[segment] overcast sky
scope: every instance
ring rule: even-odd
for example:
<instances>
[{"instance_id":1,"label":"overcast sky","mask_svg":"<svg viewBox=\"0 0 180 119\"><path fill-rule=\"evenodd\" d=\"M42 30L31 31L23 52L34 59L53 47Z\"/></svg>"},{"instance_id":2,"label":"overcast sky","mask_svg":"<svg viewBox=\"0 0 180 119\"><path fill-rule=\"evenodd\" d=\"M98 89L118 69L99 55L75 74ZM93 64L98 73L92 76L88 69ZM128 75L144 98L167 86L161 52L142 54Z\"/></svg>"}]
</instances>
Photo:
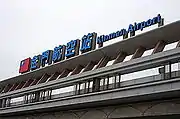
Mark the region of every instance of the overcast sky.
<instances>
[{"instance_id":1,"label":"overcast sky","mask_svg":"<svg viewBox=\"0 0 180 119\"><path fill-rule=\"evenodd\" d=\"M0 64L0 80L14 76L18 75L19 64L21 60L41 53L46 50L53 50L55 46L68 43L68 41L77 39L90 32L96 32L100 35L103 34L107 34L118 30L122 28L127 28L130 23L134 23L136 21L141 21L146 20L155 16L160 13L165 19L165 25L174 21L180 20L180 13L179 15L180 7L180 0L0 0Z\"/></svg>"}]
</instances>

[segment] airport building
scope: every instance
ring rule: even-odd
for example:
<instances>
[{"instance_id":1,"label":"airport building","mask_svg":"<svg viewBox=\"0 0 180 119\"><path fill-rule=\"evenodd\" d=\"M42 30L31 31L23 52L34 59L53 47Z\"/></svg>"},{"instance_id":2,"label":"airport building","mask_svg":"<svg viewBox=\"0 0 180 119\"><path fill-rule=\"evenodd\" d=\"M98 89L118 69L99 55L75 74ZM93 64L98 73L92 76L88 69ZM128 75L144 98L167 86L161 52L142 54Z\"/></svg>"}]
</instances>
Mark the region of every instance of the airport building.
<instances>
[{"instance_id":1,"label":"airport building","mask_svg":"<svg viewBox=\"0 0 180 119\"><path fill-rule=\"evenodd\" d=\"M127 28L105 35L99 35L94 32L83 36L82 39L73 40L64 45L57 46L52 50L48 50L31 58L26 58L20 62L20 67L19 69L20 75L4 80L0 82L0 119L84 119L119 119L123 118L134 119L138 118L153 119L160 118L175 119L180 117L180 70L179 66L180 56L180 21L177 21L170 24L164 25L164 20L159 14L157 16L147 20L130 24ZM136 31L144 29L155 24L158 28L136 35ZM120 38L120 37L124 38L115 43L106 46L102 46L104 42ZM166 46L171 45L175 46L168 50L164 50ZM131 56L128 60L124 60L129 56ZM127 79L122 80L125 75ZM148 55L143 55L148 51Z\"/></svg>"}]
</instances>

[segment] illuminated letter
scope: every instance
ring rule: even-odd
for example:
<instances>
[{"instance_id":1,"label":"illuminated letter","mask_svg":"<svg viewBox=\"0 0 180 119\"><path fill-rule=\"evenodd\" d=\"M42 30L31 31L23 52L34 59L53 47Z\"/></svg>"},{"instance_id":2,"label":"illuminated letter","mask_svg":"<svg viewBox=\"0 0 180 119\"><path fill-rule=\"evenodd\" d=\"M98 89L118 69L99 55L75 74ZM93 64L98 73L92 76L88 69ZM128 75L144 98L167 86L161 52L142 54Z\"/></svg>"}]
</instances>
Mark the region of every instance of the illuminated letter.
<instances>
[{"instance_id":1,"label":"illuminated letter","mask_svg":"<svg viewBox=\"0 0 180 119\"><path fill-rule=\"evenodd\" d=\"M41 62L41 66L44 67L46 63L47 64L50 65L52 62L52 51L50 50L48 50L42 53Z\"/></svg>"},{"instance_id":2,"label":"illuminated letter","mask_svg":"<svg viewBox=\"0 0 180 119\"><path fill-rule=\"evenodd\" d=\"M66 50L66 57L69 58L79 54L79 50L80 40L76 39L78 40L71 40L71 41L67 43Z\"/></svg>"},{"instance_id":3,"label":"illuminated letter","mask_svg":"<svg viewBox=\"0 0 180 119\"><path fill-rule=\"evenodd\" d=\"M65 57L65 52L66 46L64 45L61 46L61 44L59 47L55 47L53 53L52 59L55 64L57 62L64 59Z\"/></svg>"},{"instance_id":4,"label":"illuminated letter","mask_svg":"<svg viewBox=\"0 0 180 119\"><path fill-rule=\"evenodd\" d=\"M95 49L96 44L96 40L97 34L95 33L89 33L88 35L84 35L82 39L81 49L80 49L82 53Z\"/></svg>"},{"instance_id":5,"label":"illuminated letter","mask_svg":"<svg viewBox=\"0 0 180 119\"><path fill-rule=\"evenodd\" d=\"M39 56L34 56L31 60L31 70L34 70L40 67L41 60L39 59L41 59L41 55L37 55Z\"/></svg>"},{"instance_id":6,"label":"illuminated letter","mask_svg":"<svg viewBox=\"0 0 180 119\"><path fill-rule=\"evenodd\" d=\"M134 32L134 26L131 24L130 24L128 29L128 33Z\"/></svg>"}]
</instances>

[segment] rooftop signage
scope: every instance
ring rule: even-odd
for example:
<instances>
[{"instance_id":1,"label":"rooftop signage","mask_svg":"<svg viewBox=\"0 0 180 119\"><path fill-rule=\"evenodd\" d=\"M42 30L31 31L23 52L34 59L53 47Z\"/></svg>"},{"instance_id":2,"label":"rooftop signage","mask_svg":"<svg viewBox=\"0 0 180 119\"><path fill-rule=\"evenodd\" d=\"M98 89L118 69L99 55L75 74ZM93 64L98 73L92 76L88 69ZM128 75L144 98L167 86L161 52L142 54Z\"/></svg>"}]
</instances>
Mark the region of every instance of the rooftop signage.
<instances>
[{"instance_id":1,"label":"rooftop signage","mask_svg":"<svg viewBox=\"0 0 180 119\"><path fill-rule=\"evenodd\" d=\"M96 48L96 44L98 44L98 48L103 46L103 43L112 39L117 38L121 36L123 36L123 38L127 38L129 33L130 35L130 37L135 35L135 31L140 30L142 31L144 28L157 24L159 26L163 25L163 19L162 19L160 14L157 15L157 16L151 19L148 19L148 20L132 24L129 25L128 29L124 29L124 28L118 31L114 32L111 33L107 35L103 35L97 36L97 33L93 32L94 33L89 33L81 38L81 40L77 39L76 40L72 40L65 45L60 45L55 47L54 50L48 50L39 55L37 55L31 58L30 57L23 60L20 63L19 73L23 73L37 69L43 67L45 67L46 63L48 65L70 58L74 56L79 55L79 51L82 53L84 53L95 49Z\"/></svg>"}]
</instances>

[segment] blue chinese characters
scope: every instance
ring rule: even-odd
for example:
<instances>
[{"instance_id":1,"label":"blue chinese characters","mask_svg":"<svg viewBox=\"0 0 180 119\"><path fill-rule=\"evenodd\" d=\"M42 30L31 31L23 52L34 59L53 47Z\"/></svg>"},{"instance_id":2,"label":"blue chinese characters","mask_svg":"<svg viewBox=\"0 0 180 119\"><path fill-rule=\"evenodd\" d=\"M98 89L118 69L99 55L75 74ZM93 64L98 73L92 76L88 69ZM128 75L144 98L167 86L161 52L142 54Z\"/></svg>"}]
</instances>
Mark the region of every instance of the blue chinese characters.
<instances>
[{"instance_id":1,"label":"blue chinese characters","mask_svg":"<svg viewBox=\"0 0 180 119\"><path fill-rule=\"evenodd\" d=\"M66 58L67 59L77 55L79 55L79 51L81 51L81 54L95 49L96 47L96 42L99 48L102 47L103 47L103 43L112 39L119 38L117 37L123 36L123 39L128 38L128 34L130 34L130 38L131 37L135 35L135 31L140 30L142 31L145 28L151 26L155 24L158 24L158 27L163 25L164 23L164 19L160 17L162 16L159 13L157 16L152 18L145 21L139 22L134 22L134 24L130 24L128 28L126 29L120 29L117 31L109 34L97 36L97 33L93 32L94 33L89 33L83 36L80 43L80 39L72 40L65 45L60 45L54 48L54 50L48 50L44 52L40 55L35 56L31 59L32 58L27 58L21 61L20 65L20 69L19 72L22 73L28 72L28 71L37 69L41 67L44 67L46 64L49 65L53 63L51 62L55 63L65 59Z\"/></svg>"},{"instance_id":2,"label":"blue chinese characters","mask_svg":"<svg viewBox=\"0 0 180 119\"><path fill-rule=\"evenodd\" d=\"M30 66L31 68L29 69L34 70L40 67L40 63L41 55L37 55L39 56L34 56L31 60L31 65Z\"/></svg>"},{"instance_id":3,"label":"blue chinese characters","mask_svg":"<svg viewBox=\"0 0 180 119\"><path fill-rule=\"evenodd\" d=\"M55 64L57 62L64 59L65 57L65 46L64 45L60 45L60 46L54 48L52 59Z\"/></svg>"},{"instance_id":4,"label":"blue chinese characters","mask_svg":"<svg viewBox=\"0 0 180 119\"><path fill-rule=\"evenodd\" d=\"M96 45L96 38L97 34L95 33L88 33L88 35L84 35L81 42L81 49L80 50L82 53L95 49Z\"/></svg>"},{"instance_id":5,"label":"blue chinese characters","mask_svg":"<svg viewBox=\"0 0 180 119\"><path fill-rule=\"evenodd\" d=\"M71 40L71 41L67 43L66 50L66 57L69 58L79 54L79 50L80 40L76 39L78 40Z\"/></svg>"},{"instance_id":6,"label":"blue chinese characters","mask_svg":"<svg viewBox=\"0 0 180 119\"><path fill-rule=\"evenodd\" d=\"M46 63L47 64L50 65L52 62L52 52L54 51L48 50L44 52L43 51L41 58L41 66L44 67Z\"/></svg>"}]
</instances>

